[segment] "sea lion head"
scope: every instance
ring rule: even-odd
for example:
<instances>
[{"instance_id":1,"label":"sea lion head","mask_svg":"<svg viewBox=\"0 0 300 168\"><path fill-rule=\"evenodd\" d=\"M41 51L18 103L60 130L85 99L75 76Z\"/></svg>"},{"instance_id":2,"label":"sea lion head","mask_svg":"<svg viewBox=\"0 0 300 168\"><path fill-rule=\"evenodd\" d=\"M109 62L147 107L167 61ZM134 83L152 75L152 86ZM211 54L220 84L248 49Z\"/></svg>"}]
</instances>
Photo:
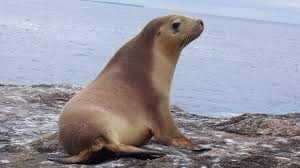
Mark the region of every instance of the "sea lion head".
<instances>
[{"instance_id":1,"label":"sea lion head","mask_svg":"<svg viewBox=\"0 0 300 168\"><path fill-rule=\"evenodd\" d=\"M167 16L159 17L155 19L148 23L142 32L143 33L148 35L148 38L153 38L154 42L160 44L158 45L164 49L166 49L172 51L180 51L191 42L201 35L204 29L204 25L202 20L198 19L194 19L189 17L177 15L169 15Z\"/></svg>"}]
</instances>

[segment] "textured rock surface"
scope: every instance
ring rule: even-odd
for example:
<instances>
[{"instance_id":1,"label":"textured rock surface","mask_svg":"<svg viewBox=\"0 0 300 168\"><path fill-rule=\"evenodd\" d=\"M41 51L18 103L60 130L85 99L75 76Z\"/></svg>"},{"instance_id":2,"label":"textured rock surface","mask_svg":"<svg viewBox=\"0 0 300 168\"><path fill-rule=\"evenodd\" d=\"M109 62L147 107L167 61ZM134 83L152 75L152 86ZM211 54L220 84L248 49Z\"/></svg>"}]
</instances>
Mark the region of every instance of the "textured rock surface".
<instances>
[{"instance_id":1,"label":"textured rock surface","mask_svg":"<svg viewBox=\"0 0 300 168\"><path fill-rule=\"evenodd\" d=\"M56 124L59 113L64 104L80 87L65 85L40 85L38 86L0 86L0 167L113 167L212 167L216 168L221 167L254 167L276 167L281 168L288 167L293 168L300 167L300 113L291 113L286 115L246 114L231 118L210 118L187 113L177 107L172 107L172 112L182 132L192 139L196 143L213 148L210 151L199 153L158 144L154 139L144 147L149 147L169 153L165 157L152 159L125 157L120 158L112 155L108 158L100 163L89 165L64 165L45 160L49 153L63 154L58 144L56 129Z\"/></svg>"}]
</instances>

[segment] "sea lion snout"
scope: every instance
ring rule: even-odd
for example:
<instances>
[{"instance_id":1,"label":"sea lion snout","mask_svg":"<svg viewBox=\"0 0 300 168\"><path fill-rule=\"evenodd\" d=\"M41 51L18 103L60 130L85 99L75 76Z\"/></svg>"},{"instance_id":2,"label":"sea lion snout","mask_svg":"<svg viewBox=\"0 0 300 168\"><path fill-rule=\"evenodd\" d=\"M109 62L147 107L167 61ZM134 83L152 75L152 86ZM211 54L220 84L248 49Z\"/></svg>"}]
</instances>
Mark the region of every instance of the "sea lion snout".
<instances>
[{"instance_id":1,"label":"sea lion snout","mask_svg":"<svg viewBox=\"0 0 300 168\"><path fill-rule=\"evenodd\" d=\"M192 19L187 29L187 33L185 33L184 38L181 43L180 46L181 50L182 49L186 46L191 42L197 38L201 35L204 29L204 24L202 20L198 19L196 19L198 20Z\"/></svg>"},{"instance_id":2,"label":"sea lion snout","mask_svg":"<svg viewBox=\"0 0 300 168\"><path fill-rule=\"evenodd\" d=\"M203 32L204 28L204 23L201 19L197 19L199 20L196 20L196 24L192 27L192 32L193 30L196 34L201 33L199 35Z\"/></svg>"}]
</instances>

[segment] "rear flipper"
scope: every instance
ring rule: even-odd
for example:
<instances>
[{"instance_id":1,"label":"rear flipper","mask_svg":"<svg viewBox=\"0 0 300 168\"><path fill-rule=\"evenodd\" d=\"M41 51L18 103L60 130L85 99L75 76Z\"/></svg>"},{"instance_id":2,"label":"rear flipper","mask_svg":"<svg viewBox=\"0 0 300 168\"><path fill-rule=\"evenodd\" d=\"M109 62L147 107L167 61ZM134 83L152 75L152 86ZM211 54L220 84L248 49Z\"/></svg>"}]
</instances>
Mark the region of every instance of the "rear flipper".
<instances>
[{"instance_id":1,"label":"rear flipper","mask_svg":"<svg viewBox=\"0 0 300 168\"><path fill-rule=\"evenodd\" d=\"M91 147L80 152L79 154L67 157L48 157L47 159L51 161L55 161L59 163L67 164L78 163L83 163L87 161L91 158L92 154L98 151L102 150L105 144L106 143L102 140L104 139L98 138L100 139L96 139L94 143Z\"/></svg>"},{"instance_id":2,"label":"rear flipper","mask_svg":"<svg viewBox=\"0 0 300 168\"><path fill-rule=\"evenodd\" d=\"M92 148L81 151L79 154L73 156L60 158L61 157L48 157L48 160L53 161L57 161L55 162L66 164L83 163L88 161L95 152L99 151L104 148L108 149L107 150L112 152L119 156L128 156L147 157L157 157L166 155L167 154L158 151L148 150L132 146L120 144L108 144L102 145L101 143L97 143L97 145L93 145Z\"/></svg>"},{"instance_id":3,"label":"rear flipper","mask_svg":"<svg viewBox=\"0 0 300 168\"><path fill-rule=\"evenodd\" d=\"M157 151L151 150L147 150L140 148L128 145L118 144L108 144L104 146L110 151L111 151L120 156L133 155L141 157L153 156L157 156L157 157L166 155L165 153Z\"/></svg>"},{"instance_id":4,"label":"rear flipper","mask_svg":"<svg viewBox=\"0 0 300 168\"><path fill-rule=\"evenodd\" d=\"M194 147L181 147L178 149L183 149L190 150L196 152L205 152L211 150L212 150L212 148L200 146L196 146Z\"/></svg>"},{"instance_id":5,"label":"rear flipper","mask_svg":"<svg viewBox=\"0 0 300 168\"><path fill-rule=\"evenodd\" d=\"M61 158L57 157L48 157L47 159L51 161L55 161L59 163L67 164L78 163L82 163L87 161L91 156L93 152L92 150L87 149L82 151L77 155L66 157Z\"/></svg>"}]
</instances>

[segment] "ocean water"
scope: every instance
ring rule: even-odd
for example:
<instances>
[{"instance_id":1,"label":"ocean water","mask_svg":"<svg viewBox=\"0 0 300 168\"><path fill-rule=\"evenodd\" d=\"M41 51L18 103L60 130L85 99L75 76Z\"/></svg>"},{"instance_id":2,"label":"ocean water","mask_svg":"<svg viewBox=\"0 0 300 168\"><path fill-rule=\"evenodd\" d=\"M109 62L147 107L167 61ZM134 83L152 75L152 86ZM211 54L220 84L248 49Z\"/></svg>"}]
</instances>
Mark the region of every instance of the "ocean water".
<instances>
[{"instance_id":1,"label":"ocean water","mask_svg":"<svg viewBox=\"0 0 300 168\"><path fill-rule=\"evenodd\" d=\"M205 24L205 30L201 37L185 48L178 63L172 88L171 102L189 111L201 115L217 117L227 117L237 115L246 112L261 112L275 114L280 114L300 111L300 25L287 24L213 16L202 14L164 10L131 5L110 4L84 0L79 1L69 0L61 1L57 0L47 1L29 0L25 2L21 0L0 1L0 83L5 84L30 85L35 84L58 84L65 83L84 86L94 79L109 60L116 50L141 30L145 24L155 17L175 13L203 19Z\"/></svg>"}]
</instances>

